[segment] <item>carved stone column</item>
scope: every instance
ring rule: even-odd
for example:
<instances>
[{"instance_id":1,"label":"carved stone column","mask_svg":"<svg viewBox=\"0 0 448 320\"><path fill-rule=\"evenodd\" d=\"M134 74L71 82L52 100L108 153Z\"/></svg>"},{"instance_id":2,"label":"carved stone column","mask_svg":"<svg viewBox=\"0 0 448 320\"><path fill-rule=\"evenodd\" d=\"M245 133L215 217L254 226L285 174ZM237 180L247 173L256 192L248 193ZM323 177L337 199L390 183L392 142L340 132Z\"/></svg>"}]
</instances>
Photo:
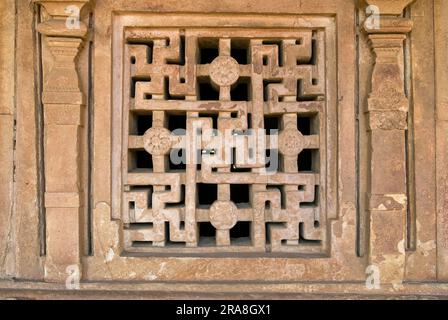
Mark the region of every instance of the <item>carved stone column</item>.
<instances>
[{"instance_id":1,"label":"carved stone column","mask_svg":"<svg viewBox=\"0 0 448 320\"><path fill-rule=\"evenodd\" d=\"M369 264L379 267L381 283L400 284L404 277L406 232L407 192L406 169L405 131L407 127L408 101L404 89L404 72L399 59L403 56L403 46L406 34L411 31L412 23L409 19L403 18L398 16L412 0L383 1L377 0L366 0L367 4L378 6L370 11L378 15L374 18L368 17L364 26L376 58L372 76L371 91L368 101L367 114L370 143L370 168L368 204L370 220Z\"/></svg>"},{"instance_id":2,"label":"carved stone column","mask_svg":"<svg viewBox=\"0 0 448 320\"><path fill-rule=\"evenodd\" d=\"M55 1L39 0L34 2L41 4L50 18L39 24L38 30L44 37L47 46L53 57L53 65L44 80L42 100L44 107L45 144L44 146L45 176L46 240L45 280L50 281L65 281L68 275L66 270L69 265L71 269L78 267L81 271L80 264L81 248L80 233L80 210L82 206L82 192L80 184L80 166L79 159L80 127L82 127L82 110L85 106L83 93L81 91L75 61L87 32L87 26L76 19L76 15L89 0L65 1Z\"/></svg>"}]
</instances>

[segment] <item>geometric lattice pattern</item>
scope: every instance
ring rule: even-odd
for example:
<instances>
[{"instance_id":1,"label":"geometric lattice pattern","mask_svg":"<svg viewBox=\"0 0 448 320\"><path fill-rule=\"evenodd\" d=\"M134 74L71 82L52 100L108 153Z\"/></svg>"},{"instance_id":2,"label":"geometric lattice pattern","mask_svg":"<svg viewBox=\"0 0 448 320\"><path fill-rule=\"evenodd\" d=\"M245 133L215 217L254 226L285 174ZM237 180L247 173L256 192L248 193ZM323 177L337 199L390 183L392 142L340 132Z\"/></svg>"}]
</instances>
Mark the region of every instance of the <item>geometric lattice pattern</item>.
<instances>
[{"instance_id":1,"label":"geometric lattice pattern","mask_svg":"<svg viewBox=\"0 0 448 320\"><path fill-rule=\"evenodd\" d=\"M133 28L125 31L124 63L123 142L122 166L123 170L122 219L125 227L123 237L126 250L136 252L188 254L195 253L321 253L327 242L327 220L324 208L325 178L320 176L325 166L325 55L325 31L308 29L302 31L167 29Z\"/></svg>"}]
</instances>

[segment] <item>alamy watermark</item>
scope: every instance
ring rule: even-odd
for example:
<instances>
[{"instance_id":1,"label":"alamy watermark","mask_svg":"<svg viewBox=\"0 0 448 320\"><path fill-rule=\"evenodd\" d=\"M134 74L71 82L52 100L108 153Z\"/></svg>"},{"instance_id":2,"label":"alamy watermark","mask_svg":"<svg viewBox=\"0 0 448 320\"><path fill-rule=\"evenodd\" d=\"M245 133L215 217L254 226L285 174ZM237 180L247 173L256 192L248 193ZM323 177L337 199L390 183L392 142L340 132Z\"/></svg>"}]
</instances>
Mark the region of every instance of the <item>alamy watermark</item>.
<instances>
[{"instance_id":1,"label":"alamy watermark","mask_svg":"<svg viewBox=\"0 0 448 320\"><path fill-rule=\"evenodd\" d=\"M78 6L74 5L70 5L65 8L65 12L70 15L66 18L66 20L65 24L67 29L80 29L80 24L81 26L80 19L80 9Z\"/></svg>"},{"instance_id":2,"label":"alamy watermark","mask_svg":"<svg viewBox=\"0 0 448 320\"><path fill-rule=\"evenodd\" d=\"M380 271L379 267L375 265L370 265L366 268L365 272L367 276L366 279L365 284L366 288L370 290L375 289L380 289L381 286Z\"/></svg>"},{"instance_id":3,"label":"alamy watermark","mask_svg":"<svg viewBox=\"0 0 448 320\"><path fill-rule=\"evenodd\" d=\"M66 267L66 272L68 275L65 282L67 290L79 290L80 288L80 277L81 279L80 269L78 265L70 265Z\"/></svg>"},{"instance_id":4,"label":"alamy watermark","mask_svg":"<svg viewBox=\"0 0 448 320\"><path fill-rule=\"evenodd\" d=\"M228 129L220 131L215 129L208 129L201 128L200 121L197 123L193 122L193 129L187 131L184 129L176 129L171 132L171 139L175 141L172 145L169 155L171 162L176 165L183 164L201 164L208 165L212 167L231 166L235 169L241 167L248 167L259 168L259 174L272 174L277 171L279 164L279 159L278 155L279 145L278 130L269 130L268 136L265 129L249 129L242 132L237 132L232 129Z\"/></svg>"},{"instance_id":5,"label":"alamy watermark","mask_svg":"<svg viewBox=\"0 0 448 320\"><path fill-rule=\"evenodd\" d=\"M368 30L376 30L380 29L380 11L378 7L374 5L368 5L366 9L366 15L367 15L366 19L364 23L364 27Z\"/></svg>"}]
</instances>

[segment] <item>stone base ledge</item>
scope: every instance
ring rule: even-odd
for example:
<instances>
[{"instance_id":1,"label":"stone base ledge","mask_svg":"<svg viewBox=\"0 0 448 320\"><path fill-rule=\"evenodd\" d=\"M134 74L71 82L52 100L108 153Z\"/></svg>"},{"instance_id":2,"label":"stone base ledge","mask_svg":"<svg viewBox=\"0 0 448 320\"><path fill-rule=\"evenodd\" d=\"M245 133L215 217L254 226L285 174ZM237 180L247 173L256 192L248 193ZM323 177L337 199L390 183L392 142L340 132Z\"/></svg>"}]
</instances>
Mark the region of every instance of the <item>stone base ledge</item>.
<instances>
[{"instance_id":1,"label":"stone base ledge","mask_svg":"<svg viewBox=\"0 0 448 320\"><path fill-rule=\"evenodd\" d=\"M111 299L115 300L140 299L202 299L206 300L227 299L312 299L406 299L448 299L448 283L407 283L395 288L390 285L384 285L379 289L367 289L364 283L254 283L205 282L197 283L178 282L174 283L164 282L141 283L129 282L81 282L79 290L69 290L62 284L13 280L0 280L0 299Z\"/></svg>"}]
</instances>

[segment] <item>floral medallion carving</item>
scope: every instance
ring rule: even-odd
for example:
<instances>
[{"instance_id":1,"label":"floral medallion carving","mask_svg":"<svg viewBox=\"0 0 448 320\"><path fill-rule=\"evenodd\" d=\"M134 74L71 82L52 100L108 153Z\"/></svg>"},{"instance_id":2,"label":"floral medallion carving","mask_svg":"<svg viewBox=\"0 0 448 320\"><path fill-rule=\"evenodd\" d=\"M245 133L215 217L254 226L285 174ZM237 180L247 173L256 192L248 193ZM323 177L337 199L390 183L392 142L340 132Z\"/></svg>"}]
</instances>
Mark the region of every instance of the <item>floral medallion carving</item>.
<instances>
[{"instance_id":1,"label":"floral medallion carving","mask_svg":"<svg viewBox=\"0 0 448 320\"><path fill-rule=\"evenodd\" d=\"M228 230L235 226L237 222L237 207L233 202L229 201L215 201L212 205L210 209L210 222L216 229L221 230Z\"/></svg>"},{"instance_id":2,"label":"floral medallion carving","mask_svg":"<svg viewBox=\"0 0 448 320\"><path fill-rule=\"evenodd\" d=\"M210 66L210 75L211 79L216 85L221 86L230 86L234 84L238 80L239 76L239 66L237 61L233 58L229 56L219 56L213 60Z\"/></svg>"},{"instance_id":3,"label":"floral medallion carving","mask_svg":"<svg viewBox=\"0 0 448 320\"><path fill-rule=\"evenodd\" d=\"M165 128L159 127L152 127L146 131L143 137L144 143L144 149L152 155L164 155L170 152L172 143L171 136L171 132Z\"/></svg>"}]
</instances>

